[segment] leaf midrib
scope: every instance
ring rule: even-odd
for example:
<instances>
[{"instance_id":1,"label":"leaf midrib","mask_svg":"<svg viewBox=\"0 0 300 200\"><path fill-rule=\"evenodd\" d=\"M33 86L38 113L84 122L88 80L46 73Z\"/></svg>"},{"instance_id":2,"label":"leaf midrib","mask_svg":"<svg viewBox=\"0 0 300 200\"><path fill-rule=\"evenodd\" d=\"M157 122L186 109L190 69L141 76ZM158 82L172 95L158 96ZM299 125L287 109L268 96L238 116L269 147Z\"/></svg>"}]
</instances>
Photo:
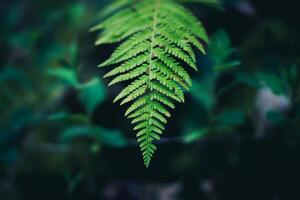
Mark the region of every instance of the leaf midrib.
<instances>
[{"instance_id":1,"label":"leaf midrib","mask_svg":"<svg viewBox=\"0 0 300 200\"><path fill-rule=\"evenodd\" d=\"M148 74L148 104L150 107L151 103L150 93L152 90L151 86L152 72L153 58L155 42L156 30L158 23L158 13L160 0L155 0L154 4L154 9L153 20L152 31L151 42L150 46L149 57ZM151 156L149 154L150 150L148 149L150 148L151 130L149 130L150 124L151 113L151 108L149 108L149 110L148 114L149 114L147 122L147 132L146 130L147 137L146 135L147 139L146 140L148 144L147 147L146 151L147 157ZM147 168L149 164L148 162L150 162L148 160L145 164Z\"/></svg>"}]
</instances>

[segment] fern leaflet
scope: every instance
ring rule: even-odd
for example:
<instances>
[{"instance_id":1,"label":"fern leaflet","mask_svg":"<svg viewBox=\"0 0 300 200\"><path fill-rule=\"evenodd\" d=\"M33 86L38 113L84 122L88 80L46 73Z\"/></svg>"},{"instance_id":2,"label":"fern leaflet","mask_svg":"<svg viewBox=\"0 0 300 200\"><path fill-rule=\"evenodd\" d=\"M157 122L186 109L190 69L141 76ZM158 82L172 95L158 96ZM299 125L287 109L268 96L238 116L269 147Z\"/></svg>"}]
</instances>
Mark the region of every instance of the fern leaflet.
<instances>
[{"instance_id":1,"label":"fern leaflet","mask_svg":"<svg viewBox=\"0 0 300 200\"><path fill-rule=\"evenodd\" d=\"M171 115L167 108L175 108L174 102L184 102L184 90L189 90L192 82L187 70L183 67L182 63L196 70L196 62L193 47L205 53L202 42L208 42L208 38L202 25L194 15L175 1L169 0L144 0L137 3L131 4L122 9L93 28L92 31L101 31L99 37L96 42L97 45L111 43L119 42L120 44L106 61L98 66L103 67L111 65L118 65L104 76L107 77L114 77L109 84L110 85L128 80L132 82L123 89L114 101L121 101L121 105L127 103L131 104L124 115L131 119L137 134L138 141L140 145L145 166L148 167L156 149L155 141L159 140L167 120Z\"/></svg>"}]
</instances>

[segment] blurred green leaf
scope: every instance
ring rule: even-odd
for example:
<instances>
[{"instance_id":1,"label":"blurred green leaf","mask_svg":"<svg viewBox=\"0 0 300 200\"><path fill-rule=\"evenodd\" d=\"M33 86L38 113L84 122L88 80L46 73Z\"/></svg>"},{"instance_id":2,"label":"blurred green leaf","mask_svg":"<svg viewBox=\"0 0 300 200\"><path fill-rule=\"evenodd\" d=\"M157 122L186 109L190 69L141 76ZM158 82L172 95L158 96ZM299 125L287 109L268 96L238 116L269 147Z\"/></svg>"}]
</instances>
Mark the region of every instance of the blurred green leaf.
<instances>
[{"instance_id":1,"label":"blurred green leaf","mask_svg":"<svg viewBox=\"0 0 300 200\"><path fill-rule=\"evenodd\" d=\"M252 88L253 88L257 89L261 87L261 85L255 76L252 75L254 74L246 73L237 73L235 78L236 78L237 81L246 85Z\"/></svg>"},{"instance_id":2,"label":"blurred green leaf","mask_svg":"<svg viewBox=\"0 0 300 200\"><path fill-rule=\"evenodd\" d=\"M205 88L205 85L195 81L191 89L191 93L192 95L200 105L201 105L208 111L209 111L213 108L215 101L212 91L208 88Z\"/></svg>"},{"instance_id":3,"label":"blurred green leaf","mask_svg":"<svg viewBox=\"0 0 300 200\"><path fill-rule=\"evenodd\" d=\"M231 61L226 63L220 64L216 64L213 68L215 72L219 72L220 73L225 71L228 70L232 69L241 64L240 61Z\"/></svg>"},{"instance_id":4,"label":"blurred green leaf","mask_svg":"<svg viewBox=\"0 0 300 200\"><path fill-rule=\"evenodd\" d=\"M72 69L61 67L57 68L50 69L47 71L48 75L55 77L59 79L67 84L71 86L76 87L79 85L79 80L78 82L76 71L73 69Z\"/></svg>"},{"instance_id":5,"label":"blurred green leaf","mask_svg":"<svg viewBox=\"0 0 300 200\"><path fill-rule=\"evenodd\" d=\"M78 47L78 43L76 42L72 42L70 46L69 45L70 59L71 65L75 67L75 66L79 65L78 64L79 57L78 52L79 54L78 50L79 52Z\"/></svg>"},{"instance_id":6,"label":"blurred green leaf","mask_svg":"<svg viewBox=\"0 0 300 200\"><path fill-rule=\"evenodd\" d=\"M106 89L101 79L97 78L92 79L89 81L85 83L80 83L78 80L76 72L74 69L65 67L61 67L57 68L48 70L48 75L53 76L57 78L67 84L77 89L79 93L79 97L78 95L79 100L86 109L88 113L92 113L98 105L104 101L106 96Z\"/></svg>"},{"instance_id":7,"label":"blurred green leaf","mask_svg":"<svg viewBox=\"0 0 300 200\"><path fill-rule=\"evenodd\" d=\"M76 3L70 4L70 6L68 10L69 11L68 16L70 21L76 23L80 23L81 19L82 19L86 12L86 4L85 6L84 2L78 2L80 3Z\"/></svg>"},{"instance_id":8,"label":"blurred green leaf","mask_svg":"<svg viewBox=\"0 0 300 200\"><path fill-rule=\"evenodd\" d=\"M217 32L211 37L211 41L210 44L208 48L208 55L211 61L212 65L212 70L216 73L221 73L227 70L229 70L234 68L239 65L240 65L240 61L232 57L233 54L236 50L232 48L230 39L228 35L224 30L221 30Z\"/></svg>"},{"instance_id":9,"label":"blurred green leaf","mask_svg":"<svg viewBox=\"0 0 300 200\"><path fill-rule=\"evenodd\" d=\"M93 129L92 131L92 128L88 126L70 126L72 127L67 127L67 128L63 130L59 137L59 140L63 142L69 142L74 139L80 137L95 137L95 133Z\"/></svg>"},{"instance_id":10,"label":"blurred green leaf","mask_svg":"<svg viewBox=\"0 0 300 200\"><path fill-rule=\"evenodd\" d=\"M84 84L81 84L78 89L79 89L79 99L81 103L85 106L86 110L90 113L94 112L94 111L98 105L104 101L106 97L106 91L105 87L103 83L99 78L96 78Z\"/></svg>"},{"instance_id":11,"label":"blurred green leaf","mask_svg":"<svg viewBox=\"0 0 300 200\"><path fill-rule=\"evenodd\" d=\"M126 6L131 3L132 3L132 0L117 0L119 1L114 1L109 4L103 8L99 14L100 19L101 18L106 17L106 16L111 14L116 11Z\"/></svg>"},{"instance_id":12,"label":"blurred green leaf","mask_svg":"<svg viewBox=\"0 0 300 200\"><path fill-rule=\"evenodd\" d=\"M49 116L48 115L48 120L51 121L61 121L70 120L83 123L88 123L89 119L88 120L88 116L80 114L76 114L63 112L56 112L58 113L54 113Z\"/></svg>"},{"instance_id":13,"label":"blurred green leaf","mask_svg":"<svg viewBox=\"0 0 300 200\"><path fill-rule=\"evenodd\" d=\"M16 47L20 48L26 52L29 53L33 51L33 48L40 33L38 30L31 29L27 29L16 33L14 31L10 36L9 41L10 45Z\"/></svg>"},{"instance_id":14,"label":"blurred green leaf","mask_svg":"<svg viewBox=\"0 0 300 200\"><path fill-rule=\"evenodd\" d=\"M232 125L240 125L244 123L245 121L245 116L244 112L238 109L229 109L227 110L226 110L216 116L215 117L216 120L221 123Z\"/></svg>"},{"instance_id":15,"label":"blurred green leaf","mask_svg":"<svg viewBox=\"0 0 300 200\"><path fill-rule=\"evenodd\" d=\"M127 141L123 136L122 132L118 130L113 130L98 128L97 130L99 138L99 140L103 142L104 144L115 147L122 147L126 145Z\"/></svg>"},{"instance_id":16,"label":"blurred green leaf","mask_svg":"<svg viewBox=\"0 0 300 200\"><path fill-rule=\"evenodd\" d=\"M187 133L187 134L184 135L183 139L184 143L191 143L200 139L207 135L209 131L208 129L198 129L200 130L195 130Z\"/></svg>"},{"instance_id":17,"label":"blurred green leaf","mask_svg":"<svg viewBox=\"0 0 300 200\"><path fill-rule=\"evenodd\" d=\"M116 147L121 147L125 145L126 143L126 139L125 139L120 131L116 130L103 129L103 128L96 126L92 126L85 125L87 126L72 126L67 128L62 131L59 137L59 140L63 142L70 142L75 139L82 138L92 138L106 145Z\"/></svg>"}]
</instances>

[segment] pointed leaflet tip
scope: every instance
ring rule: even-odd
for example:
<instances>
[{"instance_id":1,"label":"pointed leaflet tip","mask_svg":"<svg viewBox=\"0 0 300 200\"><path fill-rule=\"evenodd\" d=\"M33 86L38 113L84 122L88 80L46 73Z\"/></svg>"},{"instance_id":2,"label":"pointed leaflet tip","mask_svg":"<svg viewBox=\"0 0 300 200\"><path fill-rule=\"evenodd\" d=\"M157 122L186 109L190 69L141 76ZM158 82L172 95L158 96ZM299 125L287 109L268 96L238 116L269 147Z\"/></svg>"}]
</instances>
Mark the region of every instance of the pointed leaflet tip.
<instances>
[{"instance_id":1,"label":"pointed leaflet tip","mask_svg":"<svg viewBox=\"0 0 300 200\"><path fill-rule=\"evenodd\" d=\"M102 63L98 65L98 67L102 67L110 65L110 62L107 61L109 60L105 61Z\"/></svg>"},{"instance_id":2,"label":"pointed leaflet tip","mask_svg":"<svg viewBox=\"0 0 300 200\"><path fill-rule=\"evenodd\" d=\"M107 78L113 76L112 73L114 72L111 71L107 73L103 76L103 78Z\"/></svg>"},{"instance_id":3,"label":"pointed leaflet tip","mask_svg":"<svg viewBox=\"0 0 300 200\"><path fill-rule=\"evenodd\" d=\"M110 86L112 85L115 84L115 81L113 80L107 85Z\"/></svg>"},{"instance_id":4,"label":"pointed leaflet tip","mask_svg":"<svg viewBox=\"0 0 300 200\"><path fill-rule=\"evenodd\" d=\"M113 103L115 103L120 99L117 99L117 96L113 101Z\"/></svg>"},{"instance_id":5,"label":"pointed leaflet tip","mask_svg":"<svg viewBox=\"0 0 300 200\"><path fill-rule=\"evenodd\" d=\"M99 24L89 29L89 32L93 32L99 30L103 28L102 24Z\"/></svg>"},{"instance_id":6,"label":"pointed leaflet tip","mask_svg":"<svg viewBox=\"0 0 300 200\"><path fill-rule=\"evenodd\" d=\"M100 37L95 43L95 45L100 45L105 43L105 39L102 38L104 37Z\"/></svg>"}]
</instances>

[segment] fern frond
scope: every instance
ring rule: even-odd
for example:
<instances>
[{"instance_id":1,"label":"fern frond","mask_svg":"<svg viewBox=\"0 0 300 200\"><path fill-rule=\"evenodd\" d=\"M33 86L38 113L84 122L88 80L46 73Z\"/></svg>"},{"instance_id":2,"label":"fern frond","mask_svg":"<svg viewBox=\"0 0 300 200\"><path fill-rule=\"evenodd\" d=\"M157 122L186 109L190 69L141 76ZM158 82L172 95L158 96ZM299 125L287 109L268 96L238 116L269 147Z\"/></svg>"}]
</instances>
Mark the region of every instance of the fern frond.
<instances>
[{"instance_id":1,"label":"fern frond","mask_svg":"<svg viewBox=\"0 0 300 200\"><path fill-rule=\"evenodd\" d=\"M120 42L120 44L112 54L100 67L112 65L119 65L107 73L104 77L114 77L109 84L110 85L121 82L132 80L117 96L113 102L121 101L121 105L127 103L132 103L126 111L125 116L132 120L133 128L137 132L136 136L141 148L144 164L148 167L155 151L156 151L155 141L159 140L164 130L164 126L171 115L169 109L175 108L174 102L184 102L184 90L189 90L192 83L189 73L182 64L184 63L193 69L197 71L195 55L193 47L205 53L203 43L208 43L208 38L201 22L191 13L174 0L146 0L142 1L138 1L111 16L93 28L92 31L101 31L99 37L96 42L96 45L107 43Z\"/></svg>"}]
</instances>

